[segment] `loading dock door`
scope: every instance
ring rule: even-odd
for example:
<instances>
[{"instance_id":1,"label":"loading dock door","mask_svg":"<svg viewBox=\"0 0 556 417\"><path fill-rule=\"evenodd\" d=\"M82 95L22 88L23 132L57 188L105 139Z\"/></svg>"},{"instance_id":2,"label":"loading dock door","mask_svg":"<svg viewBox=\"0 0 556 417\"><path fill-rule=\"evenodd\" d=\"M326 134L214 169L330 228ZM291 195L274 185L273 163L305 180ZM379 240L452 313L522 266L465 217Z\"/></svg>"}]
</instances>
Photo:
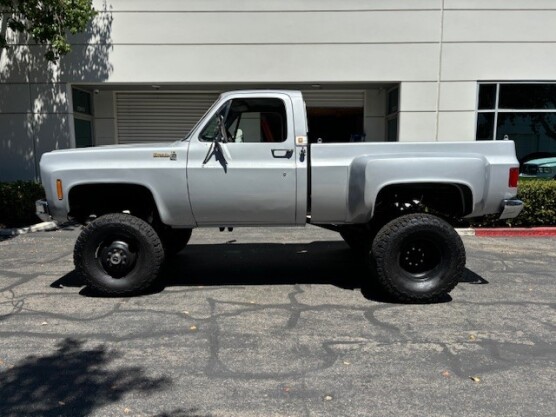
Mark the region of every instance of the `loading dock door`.
<instances>
[{"instance_id":1,"label":"loading dock door","mask_svg":"<svg viewBox=\"0 0 556 417\"><path fill-rule=\"evenodd\" d=\"M316 91L311 90L303 92L307 108L309 131L308 137L310 142L315 143L320 138L323 143L342 142L349 142L352 138L364 133L364 91L360 90L342 90Z\"/></svg>"},{"instance_id":2,"label":"loading dock door","mask_svg":"<svg viewBox=\"0 0 556 417\"><path fill-rule=\"evenodd\" d=\"M173 141L182 138L190 130L217 98L219 94L215 92L205 93L169 92L116 92L116 124L117 142L122 144Z\"/></svg>"}]
</instances>

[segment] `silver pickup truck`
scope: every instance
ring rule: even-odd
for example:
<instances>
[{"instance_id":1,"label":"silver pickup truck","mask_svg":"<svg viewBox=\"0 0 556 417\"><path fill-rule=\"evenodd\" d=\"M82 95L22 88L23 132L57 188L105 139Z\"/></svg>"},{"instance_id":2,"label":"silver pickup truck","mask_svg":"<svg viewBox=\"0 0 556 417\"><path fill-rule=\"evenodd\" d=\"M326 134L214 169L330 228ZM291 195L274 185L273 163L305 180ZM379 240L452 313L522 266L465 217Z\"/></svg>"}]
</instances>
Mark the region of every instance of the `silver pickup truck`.
<instances>
[{"instance_id":1,"label":"silver pickup truck","mask_svg":"<svg viewBox=\"0 0 556 417\"><path fill-rule=\"evenodd\" d=\"M309 223L337 231L349 246L371 262L373 275L389 294L401 301L430 301L452 291L464 271L465 251L461 240L451 225L451 220L499 213L500 218L516 217L524 204L515 198L517 192L518 166L513 141L432 143L357 143L309 144L305 104L300 91L238 91L223 94L184 139L171 143L112 146L54 151L42 155L40 168L47 199L37 202L38 214L64 222L68 219L86 224L75 245L74 258L76 269L91 287L104 293L117 295L141 292L156 279L163 261L185 247L195 227L279 226L302 226Z\"/></svg>"}]
</instances>

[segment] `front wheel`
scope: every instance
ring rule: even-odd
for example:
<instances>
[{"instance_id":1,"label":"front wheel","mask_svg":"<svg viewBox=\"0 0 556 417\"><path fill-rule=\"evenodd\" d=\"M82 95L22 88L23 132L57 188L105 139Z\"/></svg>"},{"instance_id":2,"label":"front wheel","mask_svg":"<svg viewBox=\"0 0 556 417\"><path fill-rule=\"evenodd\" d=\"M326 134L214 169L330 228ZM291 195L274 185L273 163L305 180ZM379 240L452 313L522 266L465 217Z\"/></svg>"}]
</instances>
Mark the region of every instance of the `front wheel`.
<instances>
[{"instance_id":1,"label":"front wheel","mask_svg":"<svg viewBox=\"0 0 556 417\"><path fill-rule=\"evenodd\" d=\"M455 287L463 275L466 257L463 242L453 227L443 220L433 215L416 213L402 216L387 223L378 233L373 243L371 254L372 260L376 267L378 280L387 292L398 300L408 302L431 302L448 293Z\"/></svg>"},{"instance_id":2,"label":"front wheel","mask_svg":"<svg viewBox=\"0 0 556 417\"><path fill-rule=\"evenodd\" d=\"M155 230L147 222L128 214L109 214L100 217L89 224L81 233L76 242L74 250L74 261L77 272L81 274L89 286L103 294L112 295L127 295L144 291L157 277L164 258L163 246Z\"/></svg>"}]
</instances>

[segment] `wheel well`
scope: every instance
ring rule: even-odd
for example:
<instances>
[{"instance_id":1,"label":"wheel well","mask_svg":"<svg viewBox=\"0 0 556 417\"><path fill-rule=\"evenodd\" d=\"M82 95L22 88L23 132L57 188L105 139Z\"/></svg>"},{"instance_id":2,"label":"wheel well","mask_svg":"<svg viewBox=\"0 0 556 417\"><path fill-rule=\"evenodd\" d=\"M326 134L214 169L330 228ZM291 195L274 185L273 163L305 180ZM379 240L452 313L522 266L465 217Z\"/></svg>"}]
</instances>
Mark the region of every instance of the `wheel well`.
<instances>
[{"instance_id":1,"label":"wheel well","mask_svg":"<svg viewBox=\"0 0 556 417\"><path fill-rule=\"evenodd\" d=\"M81 223L84 223L86 219L92 216L99 216L110 213L120 213L126 211L150 223L158 216L157 208L154 199L150 190L143 186L131 184L107 184L93 184L77 185L70 190L68 195L70 209L69 216Z\"/></svg>"},{"instance_id":2,"label":"wheel well","mask_svg":"<svg viewBox=\"0 0 556 417\"><path fill-rule=\"evenodd\" d=\"M396 184L387 186L381 189L376 198L374 217L390 217L413 212L429 212L440 215L446 218L459 219L472 212L472 203L473 199L471 191L466 185L449 183L413 183L409 184Z\"/></svg>"}]
</instances>

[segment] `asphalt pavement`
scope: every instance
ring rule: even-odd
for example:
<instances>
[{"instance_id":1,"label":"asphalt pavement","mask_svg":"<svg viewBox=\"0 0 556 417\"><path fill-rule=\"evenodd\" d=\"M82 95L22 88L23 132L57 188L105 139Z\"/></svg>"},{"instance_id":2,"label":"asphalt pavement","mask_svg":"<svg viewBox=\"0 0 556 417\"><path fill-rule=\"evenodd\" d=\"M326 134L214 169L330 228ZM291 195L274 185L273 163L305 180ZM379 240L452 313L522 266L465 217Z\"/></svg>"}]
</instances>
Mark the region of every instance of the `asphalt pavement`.
<instances>
[{"instance_id":1,"label":"asphalt pavement","mask_svg":"<svg viewBox=\"0 0 556 417\"><path fill-rule=\"evenodd\" d=\"M314 227L302 228L247 228L221 233L216 230L195 230L190 245L165 267L160 282L148 294L126 298L103 298L87 289L73 271L72 248L79 229L27 234L0 242L0 416L155 416L159 417L298 416L556 416L556 238L492 238L463 236L468 256L465 278L448 297L433 305L396 304L368 285L369 273L366 263L351 253L337 234Z\"/></svg>"}]
</instances>

